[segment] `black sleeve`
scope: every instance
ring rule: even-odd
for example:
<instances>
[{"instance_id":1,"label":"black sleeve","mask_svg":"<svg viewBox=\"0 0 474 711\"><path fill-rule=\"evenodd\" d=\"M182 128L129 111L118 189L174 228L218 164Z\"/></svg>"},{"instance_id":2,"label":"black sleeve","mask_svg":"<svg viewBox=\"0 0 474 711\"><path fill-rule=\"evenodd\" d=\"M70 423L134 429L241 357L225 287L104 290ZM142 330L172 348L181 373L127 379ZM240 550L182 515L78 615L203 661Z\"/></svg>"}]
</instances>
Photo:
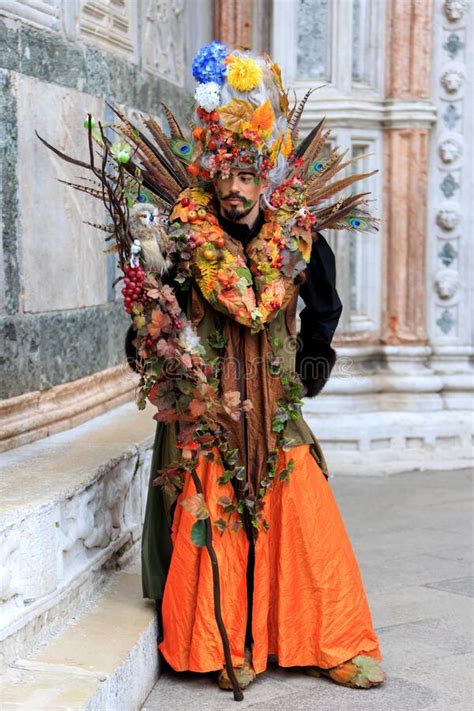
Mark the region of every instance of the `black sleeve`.
<instances>
[{"instance_id":1,"label":"black sleeve","mask_svg":"<svg viewBox=\"0 0 474 711\"><path fill-rule=\"evenodd\" d=\"M301 325L297 340L296 369L300 376L305 387L305 397L314 397L324 388L337 358L336 353L330 345L342 312L343 307L336 289L336 266L334 253L322 233L315 233L310 260L306 270L306 280L300 287L300 293L305 305L300 315Z\"/></svg>"},{"instance_id":2,"label":"black sleeve","mask_svg":"<svg viewBox=\"0 0 474 711\"><path fill-rule=\"evenodd\" d=\"M171 286L182 309L186 314L187 304L188 292L180 287L180 284L175 281L177 269L175 264L169 271L161 277L162 282ZM133 342L136 337L136 331L132 323L126 332L125 341L125 352L127 363L132 369L136 371L137 350Z\"/></svg>"}]
</instances>

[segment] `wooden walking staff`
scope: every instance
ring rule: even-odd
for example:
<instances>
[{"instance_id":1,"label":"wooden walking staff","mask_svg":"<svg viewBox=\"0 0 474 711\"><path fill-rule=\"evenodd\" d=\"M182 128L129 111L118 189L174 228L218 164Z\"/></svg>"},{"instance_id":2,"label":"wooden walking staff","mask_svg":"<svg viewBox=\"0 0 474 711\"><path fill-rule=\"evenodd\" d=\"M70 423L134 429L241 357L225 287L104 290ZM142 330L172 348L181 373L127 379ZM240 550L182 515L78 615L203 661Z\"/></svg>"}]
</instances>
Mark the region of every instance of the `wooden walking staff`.
<instances>
[{"instance_id":1,"label":"wooden walking staff","mask_svg":"<svg viewBox=\"0 0 474 711\"><path fill-rule=\"evenodd\" d=\"M213 593L215 618L222 641L227 671L230 680L233 688L234 700L239 701L243 700L244 696L236 677L232 663L229 640L222 617L221 606L221 595L219 569L217 557L212 542L212 530L210 518L205 518L206 534L206 540L205 545L209 555L211 562L213 581ZM203 495L203 490L201 482L195 469L191 469L191 474L195 487L197 493Z\"/></svg>"}]
</instances>

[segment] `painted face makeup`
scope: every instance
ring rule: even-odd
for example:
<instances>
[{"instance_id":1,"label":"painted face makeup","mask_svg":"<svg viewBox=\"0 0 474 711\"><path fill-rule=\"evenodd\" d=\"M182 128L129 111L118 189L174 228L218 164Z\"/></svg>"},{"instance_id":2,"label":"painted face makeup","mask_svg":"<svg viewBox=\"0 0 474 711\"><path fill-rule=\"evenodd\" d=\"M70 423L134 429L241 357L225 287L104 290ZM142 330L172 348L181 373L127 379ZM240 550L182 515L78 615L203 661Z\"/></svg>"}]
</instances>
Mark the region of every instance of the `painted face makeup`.
<instances>
[{"instance_id":1,"label":"painted face makeup","mask_svg":"<svg viewBox=\"0 0 474 711\"><path fill-rule=\"evenodd\" d=\"M217 198L220 204L221 212L228 220L238 221L244 218L252 211L259 200L262 190L262 182L259 175L254 171L247 169L234 169L229 176L225 178L219 177L214 184Z\"/></svg>"}]
</instances>

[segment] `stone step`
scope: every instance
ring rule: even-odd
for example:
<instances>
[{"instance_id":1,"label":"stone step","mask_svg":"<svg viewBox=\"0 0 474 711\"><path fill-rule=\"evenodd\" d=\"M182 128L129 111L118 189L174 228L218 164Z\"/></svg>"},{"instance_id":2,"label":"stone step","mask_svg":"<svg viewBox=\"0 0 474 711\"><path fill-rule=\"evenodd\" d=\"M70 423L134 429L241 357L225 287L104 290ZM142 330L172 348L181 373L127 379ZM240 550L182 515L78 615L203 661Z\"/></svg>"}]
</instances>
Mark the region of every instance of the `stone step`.
<instances>
[{"instance_id":1,"label":"stone step","mask_svg":"<svg viewBox=\"0 0 474 711\"><path fill-rule=\"evenodd\" d=\"M330 475L385 475L420 470L451 470L468 468L473 465L473 427L474 421L472 412L449 410L429 412L360 412L356 414L334 414L321 411L325 404L317 399L306 402L304 410L305 417L321 445L328 465Z\"/></svg>"},{"instance_id":2,"label":"stone step","mask_svg":"<svg viewBox=\"0 0 474 711\"><path fill-rule=\"evenodd\" d=\"M150 470L152 440L155 427L151 407L140 413L134 403L127 403L80 426L3 454L0 475L0 599L1 603L0 652L2 660L8 663L29 653L30 649L52 632L56 632L93 597L99 594L108 577L107 569L119 565L126 553L131 556L140 539Z\"/></svg>"},{"instance_id":3,"label":"stone step","mask_svg":"<svg viewBox=\"0 0 474 711\"><path fill-rule=\"evenodd\" d=\"M63 709L87 711L134 711L140 708L158 678L158 657L156 645L157 630L154 602L142 600L140 575L135 572L121 571L115 575L95 603L76 620L67 625L63 632L38 648L33 654L16 660L0 678L2 711L29 709L36 711L59 711Z\"/></svg>"}]
</instances>

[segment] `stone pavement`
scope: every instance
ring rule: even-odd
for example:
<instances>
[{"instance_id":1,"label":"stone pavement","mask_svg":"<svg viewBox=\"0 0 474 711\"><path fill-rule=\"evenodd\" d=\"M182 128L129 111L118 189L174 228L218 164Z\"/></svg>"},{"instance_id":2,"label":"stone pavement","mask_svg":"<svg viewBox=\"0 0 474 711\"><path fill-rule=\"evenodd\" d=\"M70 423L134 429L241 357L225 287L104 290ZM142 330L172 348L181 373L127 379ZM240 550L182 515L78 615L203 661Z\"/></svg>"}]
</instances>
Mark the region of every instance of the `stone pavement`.
<instances>
[{"instance_id":1,"label":"stone pavement","mask_svg":"<svg viewBox=\"0 0 474 711\"><path fill-rule=\"evenodd\" d=\"M357 709L409 711L470 711L474 708L473 693L473 528L472 507L473 491L472 470L417 472L386 477L336 477L330 479L360 565L376 629L380 640L388 681L383 687L367 690L354 690L340 687L328 680L310 678L295 669L285 670L272 665L244 693L244 701L236 705L231 694L218 689L211 675L164 672L141 711L163 711L212 709L218 711L249 708L286 710L309 709L350 711Z\"/></svg>"}]
</instances>

